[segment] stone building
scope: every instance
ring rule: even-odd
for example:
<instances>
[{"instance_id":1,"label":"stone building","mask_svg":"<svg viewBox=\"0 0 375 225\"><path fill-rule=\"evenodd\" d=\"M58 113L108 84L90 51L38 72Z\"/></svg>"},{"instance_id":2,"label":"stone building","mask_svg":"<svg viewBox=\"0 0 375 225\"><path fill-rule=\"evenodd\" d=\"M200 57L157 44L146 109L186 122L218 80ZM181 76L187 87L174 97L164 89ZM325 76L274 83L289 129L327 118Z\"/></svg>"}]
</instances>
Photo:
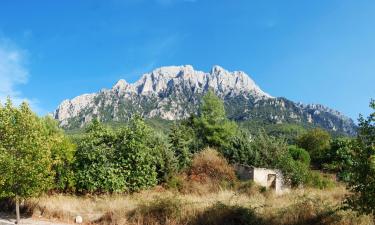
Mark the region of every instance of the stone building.
<instances>
[{"instance_id":1,"label":"stone building","mask_svg":"<svg viewBox=\"0 0 375 225\"><path fill-rule=\"evenodd\" d=\"M269 190L269 189L273 189L274 190L276 194L281 194L286 192L290 190L290 186L286 183L283 177L283 175L281 171L276 169L258 168L251 166L239 164L234 165L237 174L240 180L251 180L258 184L259 185L265 187Z\"/></svg>"}]
</instances>

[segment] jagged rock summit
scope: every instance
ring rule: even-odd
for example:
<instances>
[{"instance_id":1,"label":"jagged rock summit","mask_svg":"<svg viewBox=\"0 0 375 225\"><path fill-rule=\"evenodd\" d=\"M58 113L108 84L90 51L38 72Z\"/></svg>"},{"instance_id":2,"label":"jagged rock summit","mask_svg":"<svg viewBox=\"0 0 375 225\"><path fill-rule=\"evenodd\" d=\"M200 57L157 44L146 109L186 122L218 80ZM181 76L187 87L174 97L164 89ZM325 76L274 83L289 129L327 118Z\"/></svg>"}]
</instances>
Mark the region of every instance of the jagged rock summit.
<instances>
[{"instance_id":1,"label":"jagged rock summit","mask_svg":"<svg viewBox=\"0 0 375 225\"><path fill-rule=\"evenodd\" d=\"M112 89L113 90L119 93L129 93L127 94L135 93L139 95L149 96L150 95L163 93L177 85L185 85L197 92L204 92L211 88L221 94L231 94L250 93L261 98L271 98L271 96L261 90L248 75L241 71L230 72L219 66L214 66L209 74L201 71L196 71L190 64L185 66L173 66L163 67L156 69L150 73L144 74L138 81L133 84L129 84L124 80L122 79L117 82Z\"/></svg>"},{"instance_id":2,"label":"jagged rock summit","mask_svg":"<svg viewBox=\"0 0 375 225\"><path fill-rule=\"evenodd\" d=\"M54 117L59 120L62 127L69 128L81 127L95 118L105 122L112 121L126 121L133 113L138 113L148 118L156 117L168 120L176 120L185 118L198 111L199 102L204 94L211 89L224 100L229 117L236 120L246 120L253 119L266 121L270 123L280 123L287 122L308 123L332 130L350 134L355 133L355 126L352 120L338 112L320 105L306 105L295 103L284 98L275 98L265 92L245 73L241 71L230 72L219 66L213 66L210 72L197 71L190 65L183 66L170 66L158 68L149 73L144 74L139 80L131 84L122 79L117 82L111 89L102 89L99 93L85 94L72 99L63 101L54 113Z\"/></svg>"}]
</instances>

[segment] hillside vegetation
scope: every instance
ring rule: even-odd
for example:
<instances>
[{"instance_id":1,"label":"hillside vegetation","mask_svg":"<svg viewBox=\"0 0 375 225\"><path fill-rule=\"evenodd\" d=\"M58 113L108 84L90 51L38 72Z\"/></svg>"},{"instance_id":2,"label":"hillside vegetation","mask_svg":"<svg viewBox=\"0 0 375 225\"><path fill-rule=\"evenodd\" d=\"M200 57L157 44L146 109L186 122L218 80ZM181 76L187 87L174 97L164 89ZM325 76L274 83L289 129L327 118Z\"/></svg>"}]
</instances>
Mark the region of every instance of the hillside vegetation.
<instances>
[{"instance_id":1,"label":"hillside vegetation","mask_svg":"<svg viewBox=\"0 0 375 225\"><path fill-rule=\"evenodd\" d=\"M261 130L250 132L227 118L223 101L210 91L203 98L198 115L173 124L168 132L150 126L143 118L136 114L125 124L113 128L94 120L83 133L66 135L52 118L38 118L25 103L18 107L13 106L10 100L0 109L0 197L4 199L2 208L15 209L19 220L20 211L34 215L70 221L77 215L83 215L87 224L263 224L372 224L375 210L374 198L375 152L374 114L360 120L357 138L334 138L327 131L317 128L300 132L295 126L284 128L294 134L284 138L276 132ZM280 170L292 188L290 193L283 196L276 196L270 191L253 183L238 180L232 165L237 163Z\"/></svg>"}]
</instances>

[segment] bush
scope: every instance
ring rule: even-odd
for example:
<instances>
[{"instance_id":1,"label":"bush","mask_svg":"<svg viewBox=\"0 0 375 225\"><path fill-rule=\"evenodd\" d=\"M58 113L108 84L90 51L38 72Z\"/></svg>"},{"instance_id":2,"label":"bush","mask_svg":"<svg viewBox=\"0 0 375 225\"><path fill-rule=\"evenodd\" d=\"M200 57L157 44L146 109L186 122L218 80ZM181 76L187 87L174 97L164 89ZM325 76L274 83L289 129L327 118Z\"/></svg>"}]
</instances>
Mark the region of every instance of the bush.
<instances>
[{"instance_id":1,"label":"bush","mask_svg":"<svg viewBox=\"0 0 375 225\"><path fill-rule=\"evenodd\" d=\"M219 183L223 181L232 182L236 182L236 176L233 167L231 167L225 159L225 158L220 155L215 149L207 148L202 151L196 154L193 159L191 167L189 171L189 178L192 180L204 183L205 182L214 182Z\"/></svg>"},{"instance_id":2,"label":"bush","mask_svg":"<svg viewBox=\"0 0 375 225\"><path fill-rule=\"evenodd\" d=\"M84 137L79 144L75 157L76 157L75 163L76 187L79 192L123 192L126 188L125 175L116 161L117 159L115 152L115 134L110 130L95 121L94 123L89 126Z\"/></svg>"},{"instance_id":3,"label":"bush","mask_svg":"<svg viewBox=\"0 0 375 225\"><path fill-rule=\"evenodd\" d=\"M182 205L181 200L177 198L173 197L167 197L165 198L158 198L148 203L144 203L140 205L132 212L131 212L129 216L131 221L135 222L137 224L151 225L158 224L167 224L168 221L173 220L180 220L182 215L181 213Z\"/></svg>"},{"instance_id":4,"label":"bush","mask_svg":"<svg viewBox=\"0 0 375 225\"><path fill-rule=\"evenodd\" d=\"M289 154L291 155L294 160L299 161L303 163L308 166L310 165L310 161L311 161L309 153L305 150L296 146L292 145L293 146L289 146L288 151L289 149Z\"/></svg>"},{"instance_id":5,"label":"bush","mask_svg":"<svg viewBox=\"0 0 375 225\"><path fill-rule=\"evenodd\" d=\"M282 157L281 158L278 163L278 168L282 171L284 176L287 181L289 180L290 184L295 187L305 183L306 182L306 178L309 172L309 168L306 164L299 161L294 160L289 154L287 154Z\"/></svg>"},{"instance_id":6,"label":"bush","mask_svg":"<svg viewBox=\"0 0 375 225\"><path fill-rule=\"evenodd\" d=\"M198 225L258 225L263 224L262 220L257 216L254 210L241 206L229 206L219 202L207 209L202 213L198 215L194 222L191 224Z\"/></svg>"},{"instance_id":7,"label":"bush","mask_svg":"<svg viewBox=\"0 0 375 225\"><path fill-rule=\"evenodd\" d=\"M306 186L322 189L331 188L335 186L335 182L331 179L329 177L325 176L320 173L316 171L310 171L306 179Z\"/></svg>"}]
</instances>

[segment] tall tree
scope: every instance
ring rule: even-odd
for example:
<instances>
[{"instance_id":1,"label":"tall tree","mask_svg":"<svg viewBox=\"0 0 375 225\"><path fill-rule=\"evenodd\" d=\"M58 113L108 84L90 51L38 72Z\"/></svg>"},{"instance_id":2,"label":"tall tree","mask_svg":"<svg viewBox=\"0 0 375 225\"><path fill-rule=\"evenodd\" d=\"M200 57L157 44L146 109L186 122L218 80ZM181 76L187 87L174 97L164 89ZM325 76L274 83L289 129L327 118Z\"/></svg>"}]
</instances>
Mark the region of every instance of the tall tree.
<instances>
[{"instance_id":1,"label":"tall tree","mask_svg":"<svg viewBox=\"0 0 375 225\"><path fill-rule=\"evenodd\" d=\"M47 130L42 121L34 114L26 103L22 103L20 107L14 107L9 98L4 106L0 105L0 197L7 197L14 198L16 202L17 225L20 221L19 205L21 200L30 197L39 195L51 187L53 177L51 169L51 153L49 147L49 142Z\"/></svg>"},{"instance_id":2,"label":"tall tree","mask_svg":"<svg viewBox=\"0 0 375 225\"><path fill-rule=\"evenodd\" d=\"M199 116L195 121L195 125L198 131L197 133L199 138L201 138L204 144L209 146L221 148L226 147L230 144L230 140L236 133L237 129L237 125L233 122L228 120L226 116L224 105L223 101L210 90L205 95L202 100L202 103L200 107L200 112Z\"/></svg>"},{"instance_id":3,"label":"tall tree","mask_svg":"<svg viewBox=\"0 0 375 225\"><path fill-rule=\"evenodd\" d=\"M370 106L374 111L366 119L360 115L359 122L359 126L357 140L357 146L354 150L353 157L353 165L349 172L351 172L348 187L353 194L346 201L351 208L362 213L375 215L375 101L371 100Z\"/></svg>"}]
</instances>

